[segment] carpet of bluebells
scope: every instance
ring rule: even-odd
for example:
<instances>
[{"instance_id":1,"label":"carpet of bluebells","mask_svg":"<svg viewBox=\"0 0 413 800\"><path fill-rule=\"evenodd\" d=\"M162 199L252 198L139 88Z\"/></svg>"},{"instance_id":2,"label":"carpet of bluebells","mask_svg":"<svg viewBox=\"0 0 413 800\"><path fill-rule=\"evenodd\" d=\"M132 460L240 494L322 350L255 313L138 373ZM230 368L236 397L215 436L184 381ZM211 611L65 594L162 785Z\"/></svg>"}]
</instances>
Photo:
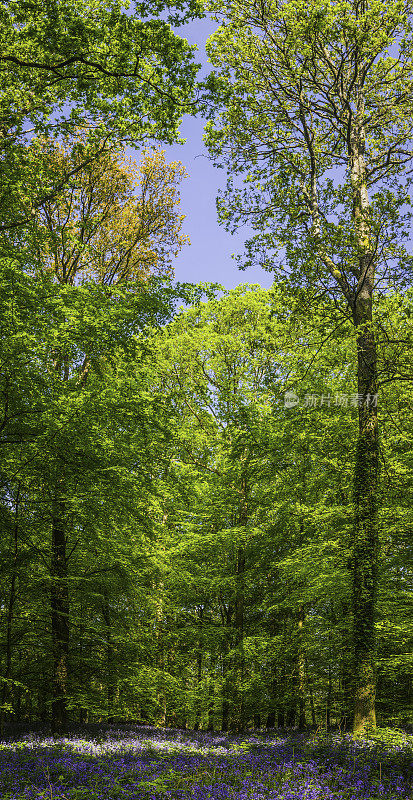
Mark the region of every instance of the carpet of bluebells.
<instances>
[{"instance_id":1,"label":"carpet of bluebells","mask_svg":"<svg viewBox=\"0 0 413 800\"><path fill-rule=\"evenodd\" d=\"M393 744L376 739L354 741L350 736L332 735L280 735L275 732L234 736L133 726L125 726L122 730L105 727L56 739L27 735L17 741L0 742L0 800L151 800L223 800L235 798L245 800L409 800L413 797L413 736L398 737Z\"/></svg>"}]
</instances>

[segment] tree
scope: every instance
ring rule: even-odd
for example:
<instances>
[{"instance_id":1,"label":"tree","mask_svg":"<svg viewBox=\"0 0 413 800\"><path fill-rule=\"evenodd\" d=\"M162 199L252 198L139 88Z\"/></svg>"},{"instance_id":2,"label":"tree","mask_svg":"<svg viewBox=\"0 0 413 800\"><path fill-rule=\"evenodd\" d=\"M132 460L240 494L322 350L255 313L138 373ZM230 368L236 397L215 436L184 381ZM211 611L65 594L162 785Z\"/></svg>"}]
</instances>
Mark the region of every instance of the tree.
<instances>
[{"instance_id":1,"label":"tree","mask_svg":"<svg viewBox=\"0 0 413 800\"><path fill-rule=\"evenodd\" d=\"M409 200L413 100L410 88L413 74L411 4L360 1L286 0L239 0L224 11L212 3L213 10L224 23L209 41L209 53L220 74L211 79L223 107L222 114L208 125L207 142L216 162L226 163L232 176L244 175L244 191L229 181L227 194L217 202L221 219L230 227L246 221L259 232L247 245L246 265L257 259L296 286L309 286L313 295L329 296L342 316L348 315L354 327L357 347L357 373L359 404L358 441L354 471L354 530L351 562L354 666L354 732L375 724L375 609L377 589L379 448L377 394L377 338L374 315L374 296L397 285L404 289L409 276L410 258L403 245L410 221ZM274 265L274 253L278 253L278 265Z\"/></svg>"},{"instance_id":2,"label":"tree","mask_svg":"<svg viewBox=\"0 0 413 800\"><path fill-rule=\"evenodd\" d=\"M118 164L114 153L125 140L132 144L176 140L178 125L184 111L192 108L196 67L193 63L193 48L173 34L169 22L177 22L197 13L196 3L169 15L168 22L155 19L163 8L162 3L145 4L139 9L144 19L122 12L118 3L77 3L33 4L17 8L14 3L1 3L0 112L1 141L0 256L7 272L14 275L16 261L22 271L33 271L44 288L48 283L40 273L52 269L62 289L62 306L56 296L56 315L40 306L35 313L45 316L54 329L53 345L35 336L39 362L45 366L47 390L61 399L62 407L83 402L86 383L101 370L100 358L116 345L116 338L110 342L111 326L99 328L96 341L90 339L84 352L77 331L78 311L90 320L87 301L81 311L75 282L91 280L108 286L147 278L150 273L168 274L172 258L186 240L180 233L182 218L176 211L177 185L184 172L179 164L167 166L162 152L146 153L139 176L140 198L134 198L136 167ZM50 601L53 654L53 687L52 718L54 726L64 725L69 687L70 577L71 496L74 492L73 472L56 440L56 430L51 436L47 475L43 477L51 532L50 565ZM6 367L7 381L5 424L10 412L9 398L20 407L26 399L16 397L16 384L27 387L26 371L19 378ZM42 434L29 423L18 432L28 444L41 441ZM125 335L132 332L137 321L128 318L129 303L122 304L125 317L117 322ZM148 286L148 312L156 315L157 296L162 290ZM63 410L57 400L52 428ZM17 309L26 298L16 295ZM71 414L65 418L64 427L70 427ZM110 295L115 306L121 297ZM22 284L15 280L12 293ZM71 341L66 325L74 331ZM139 297L142 286L133 288ZM10 299L6 285L6 304Z\"/></svg>"},{"instance_id":3,"label":"tree","mask_svg":"<svg viewBox=\"0 0 413 800\"><path fill-rule=\"evenodd\" d=\"M20 254L26 270L30 269L36 276L48 275L62 287L62 303L68 314L68 328L58 314L50 319L54 328L54 345L50 350L47 371L54 370L56 374L55 392L70 409L72 399L81 405L86 383L91 380L91 373L102 368L100 361L111 347L108 331L99 330L96 341L89 340L89 349L84 351L75 330L78 310L76 293L72 296L70 290L78 284L107 287L126 284L140 295L151 273L165 276L170 272L172 259L187 239L180 232L183 216L178 213L179 196L177 186L186 172L177 161L167 166L163 151L145 152L139 166L108 153L87 163L85 156L85 137L81 134L73 144L55 145L53 141L35 141L32 146L48 159L49 167L55 176L72 174L71 178L57 197L44 203L36 212L25 231L24 246ZM54 668L53 673L54 697L52 708L52 718L55 728L65 725L69 678L70 603L69 544L71 523L69 510L72 502L73 487L70 464L61 449L52 444L50 454L50 466L44 490L50 504L51 538L51 579L50 594ZM89 315L87 304L81 313ZM151 286L147 284L150 306ZM72 301L76 307L69 312ZM74 336L70 338L71 324Z\"/></svg>"},{"instance_id":4,"label":"tree","mask_svg":"<svg viewBox=\"0 0 413 800\"><path fill-rule=\"evenodd\" d=\"M100 644L107 635L107 609L117 629L114 636L119 652L127 652L128 619L120 626L119 607L136 607L136 572L151 570L146 542L153 530L150 520L151 495L150 484L155 462L164 444L167 412L159 396L150 391L153 380L145 332L169 317L174 293L148 281L142 285L107 287L91 284L62 287L46 273L32 277L8 266L3 272L0 297L3 325L0 354L2 407L1 454L1 520L3 524L1 590L2 656L2 711L19 715L36 713L46 720L51 708L53 727L60 727L76 703L81 711L107 708L107 699L97 698L96 681L107 682L106 656ZM130 676L126 657L121 671L116 655L109 681L116 686L117 675ZM91 359L86 379L82 371L85 354Z\"/></svg>"},{"instance_id":5,"label":"tree","mask_svg":"<svg viewBox=\"0 0 413 800\"><path fill-rule=\"evenodd\" d=\"M34 135L72 136L79 127L87 131L88 145L84 152L84 166L120 142L143 145L154 141L176 141L179 122L184 112L195 110L194 83L198 67L193 62L193 47L172 32L170 22L177 24L202 13L198 3L194 0L170 10L166 21L158 18L165 6L159 1L138 4L135 14L127 14L116 0L101 1L91 4L84 0L45 3L39 2L17 4L8 0L2 0L0 7L0 137L1 158L0 229L20 231L39 207L55 198L71 176L81 169L80 163L55 176L46 159L39 159L35 149L27 146Z\"/></svg>"},{"instance_id":6,"label":"tree","mask_svg":"<svg viewBox=\"0 0 413 800\"><path fill-rule=\"evenodd\" d=\"M348 370L335 377L341 357L348 356L348 330L339 331L335 351L317 361L318 335L307 336L292 295L278 286L269 293L257 287L240 287L222 298L196 307L177 317L160 337L159 379L176 417L169 476L168 529L165 533L165 559L170 568L162 587L176 611L181 641L180 670L185 662L193 675L198 706L190 711L198 721L201 705L204 725L210 700L205 696L214 680L216 716L222 716L222 728L242 729L250 719L268 720L268 726L304 724L310 680L315 686L312 697L314 715L320 713L319 695L325 692L324 663L329 660L335 701L343 638L338 625L331 633L334 658L322 646L330 603L339 618L346 578L346 530L341 492L346 498L348 471L338 479L337 466L345 458L338 431L348 433L350 422L338 408L286 410L278 402L286 376L294 377L306 393L316 379L321 393L346 388ZM203 660L199 679L199 660L189 630L194 631L200 608L202 613ZM336 480L336 491L329 491L332 470ZM293 347L305 337L307 349ZM167 626L170 636L175 624L170 619ZM323 370L330 376L322 383ZM322 417L328 418L321 433ZM346 346L338 339L345 334Z\"/></svg>"},{"instance_id":7,"label":"tree","mask_svg":"<svg viewBox=\"0 0 413 800\"><path fill-rule=\"evenodd\" d=\"M49 164L56 176L73 174L57 197L44 203L38 210L25 235L27 244L32 239L32 271L49 270L61 285L90 280L107 286L147 279L151 273L166 277L171 277L172 260L189 238L180 232L184 215L179 214L179 183L186 175L184 167L178 162L166 163L164 150L144 151L139 164L118 154L107 154L85 165L84 144L81 140L75 143L67 142L65 146L43 141L42 151L47 153Z\"/></svg>"},{"instance_id":8,"label":"tree","mask_svg":"<svg viewBox=\"0 0 413 800\"><path fill-rule=\"evenodd\" d=\"M57 476L65 475L60 488L64 522L66 574L60 577L69 594L69 642L64 703L70 721L139 719L172 725L223 726L291 726L311 720L315 726L343 725L349 716L349 577L351 477L356 435L355 349L349 321L334 333L335 317L328 302L315 301L304 320L301 299L278 285L268 292L259 287L241 287L207 303L196 303L168 324L172 294L151 291L151 284L106 287L89 283L64 287L44 272L34 278L9 267L2 272L0 299L4 331L0 343L0 481L0 649L1 701L5 721L47 721L56 698L49 589L59 579L52 569L52 518ZM389 337L379 341L383 431L382 530L377 613L379 724L408 722L411 666L411 575L408 564L412 519L411 398L407 381L399 387L384 377L411 372L411 355L399 355L400 338L411 339L412 293L400 297L393 293L378 302L377 313ZM69 377L54 368L51 356L58 343L69 356ZM301 398L299 406L287 408L281 398L287 379ZM79 379L85 351L94 355L91 370L80 388ZM320 347L330 334L331 348Z\"/></svg>"}]
</instances>

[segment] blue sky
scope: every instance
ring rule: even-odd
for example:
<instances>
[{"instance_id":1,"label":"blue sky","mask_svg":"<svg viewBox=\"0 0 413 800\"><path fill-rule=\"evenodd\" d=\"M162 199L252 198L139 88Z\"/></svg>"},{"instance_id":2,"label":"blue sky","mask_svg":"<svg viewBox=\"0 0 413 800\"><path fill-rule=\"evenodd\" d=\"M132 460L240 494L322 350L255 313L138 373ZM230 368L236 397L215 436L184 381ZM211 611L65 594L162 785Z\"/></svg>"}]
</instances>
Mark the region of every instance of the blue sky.
<instances>
[{"instance_id":1,"label":"blue sky","mask_svg":"<svg viewBox=\"0 0 413 800\"><path fill-rule=\"evenodd\" d=\"M231 289L241 283L258 283L265 287L271 287L273 280L271 273L256 267L241 272L231 254L242 251L246 234L229 235L217 221L215 201L219 188L224 188L226 179L225 170L214 168L208 157L202 139L205 120L186 117L181 127L181 134L187 140L186 144L165 148L168 160L180 160L185 166L189 176L181 185L181 207L186 216L184 223L184 232L190 236L191 246L186 246L174 262L176 279L180 281L203 282L218 282ZM217 24L209 20L199 20L181 28L176 32L192 44L197 44L196 61L207 67L207 58L205 50L206 39L216 29Z\"/></svg>"}]
</instances>

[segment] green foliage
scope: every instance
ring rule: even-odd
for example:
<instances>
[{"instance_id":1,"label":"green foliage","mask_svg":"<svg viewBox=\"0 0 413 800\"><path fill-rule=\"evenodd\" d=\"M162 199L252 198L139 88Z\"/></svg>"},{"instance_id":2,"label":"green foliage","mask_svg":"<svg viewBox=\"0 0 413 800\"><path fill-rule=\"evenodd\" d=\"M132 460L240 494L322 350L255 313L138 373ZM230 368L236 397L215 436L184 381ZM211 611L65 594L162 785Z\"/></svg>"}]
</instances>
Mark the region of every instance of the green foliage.
<instances>
[{"instance_id":1,"label":"green foliage","mask_svg":"<svg viewBox=\"0 0 413 800\"><path fill-rule=\"evenodd\" d=\"M378 288L388 284L403 286L409 281L411 256L404 246L410 226L408 143L412 134L412 100L408 87L412 72L412 35L410 10L399 4L380 2L365 4L312 2L306 7L298 0L267 4L259 9L254 3L242 0L225 9L211 1L210 7L221 27L209 38L208 51L216 70L211 85L216 104L206 131L206 142L217 164L228 166L229 176L227 191L217 201L221 221L230 231L247 222L256 232L240 261L244 267L256 262L298 286L313 285L345 298L350 306L360 276L358 260L363 247L355 210L364 183L369 206L365 221L370 239L374 240ZM356 179L354 171L357 159L354 149L359 135L363 140L364 177Z\"/></svg>"},{"instance_id":2,"label":"green foliage","mask_svg":"<svg viewBox=\"0 0 413 800\"><path fill-rule=\"evenodd\" d=\"M213 35L209 50L219 72L208 80L223 111L208 126L207 141L214 157L229 164L228 192L217 208L230 229L247 218L258 234L247 247L246 265L258 259L279 277L271 290L246 285L216 297L216 287L174 286L148 276L139 260L111 286L106 271L90 268L88 247L102 239L113 255L112 237L133 203L131 190L123 194L117 159L124 145L176 140L181 114L195 110L193 49L169 26L203 13L197 2L139 4L132 14L117 2L1 3L0 93L2 193L0 199L0 563L0 721L60 721L134 720L205 729L316 726L320 748L330 727L348 727L352 686L352 631L355 615L351 602L353 471L357 445L357 380L357 313L371 241L375 241L377 299L373 305L382 435L376 631L379 724L406 726L411 702L411 580L409 554L412 513L411 381L412 295L406 288L411 259L403 240L409 224L405 143L411 135L411 62L410 22L395 4L374 3L357 15L349 3L286 2L258 7L249 1L230 5L226 24ZM162 226L167 208L172 226L150 249L151 265L180 246L174 167L156 218ZM75 233L60 218L49 224L56 209L67 208L101 169L106 181L95 212L76 217ZM354 74L364 72L365 169L355 181L347 137L361 112ZM177 783L175 773L141 787L161 791ZM74 243L72 281L60 267ZM104 229L108 197L120 215ZM393 735L383 728L373 741L388 743ZM356 198L370 190L369 212ZM48 259L52 251L60 263L53 274ZM162 167L162 155L154 153L147 161ZM119 259L130 252L127 235ZM400 59L386 52L397 43ZM68 249L54 246L67 235ZM179 298L188 306L175 315Z\"/></svg>"},{"instance_id":3,"label":"green foliage","mask_svg":"<svg viewBox=\"0 0 413 800\"><path fill-rule=\"evenodd\" d=\"M80 154L85 166L103 154L119 148L123 142L138 145L161 141L172 143L178 136L178 126L184 112L194 110L194 84L198 66L193 63L193 47L172 32L170 25L158 16L165 6L160 3L142 5L143 18L127 12L119 0L87 2L15 3L7 0L0 3L0 116L2 121L1 164L0 229L10 232L22 243L21 230L45 201L54 200L76 170L69 170L64 174L56 174L51 163L33 142L33 134L59 138L75 137L77 131L82 130L86 141ZM176 20L201 13L196 3L191 0L188 4L181 2L172 15Z\"/></svg>"},{"instance_id":4,"label":"green foliage","mask_svg":"<svg viewBox=\"0 0 413 800\"><path fill-rule=\"evenodd\" d=\"M64 468L71 634L68 710L71 719L141 719L179 725L220 726L225 701L232 728L259 717L261 726L274 710L276 720L292 724L299 699L299 665L304 664L305 715L320 725L343 723L346 705L346 677L350 617L348 565L350 533L346 509L351 497L351 437L355 409L329 404L284 408L283 392L292 386L299 397L348 394L354 351L346 322L340 332L328 326L328 307L320 313L332 342L328 351L319 349L319 322L313 309L306 323L297 312L297 300L282 288L241 287L217 299L197 304L160 329L155 327L169 314L175 294L156 286L105 290L98 286L60 287L46 278L35 280L7 267L3 281L3 362L3 397L9 396L3 432L2 560L7 567L2 576L3 610L7 609L12 574L17 577L12 626L12 663L7 697L16 716L48 717L50 703L51 640L47 596L50 584L50 498L56 475ZM406 558L411 517L409 465L404 456L410 437L408 402L390 383L383 413L389 445L386 451L386 523L382 532L382 577L378 605L379 718L405 723L409 685L409 603ZM50 368L50 353L70 352L70 373ZM79 372L86 352L92 352L95 366L79 392ZM388 300L379 312L390 317L398 337L395 297ZM16 521L18 525L17 561L12 554ZM297 628L300 607L305 618L301 634Z\"/></svg>"},{"instance_id":5,"label":"green foliage","mask_svg":"<svg viewBox=\"0 0 413 800\"><path fill-rule=\"evenodd\" d=\"M409 736L402 731L392 728L379 727L373 732L368 732L367 738L373 742L386 748L397 747L409 747L411 740Z\"/></svg>"}]
</instances>

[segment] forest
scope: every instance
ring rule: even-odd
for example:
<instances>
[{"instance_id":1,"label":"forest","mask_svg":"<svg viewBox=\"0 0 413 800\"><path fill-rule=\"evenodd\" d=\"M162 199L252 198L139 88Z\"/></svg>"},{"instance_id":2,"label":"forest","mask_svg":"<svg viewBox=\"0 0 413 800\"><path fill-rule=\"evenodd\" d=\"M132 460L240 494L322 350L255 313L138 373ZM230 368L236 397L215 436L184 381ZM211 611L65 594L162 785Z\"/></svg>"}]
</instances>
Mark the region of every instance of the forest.
<instances>
[{"instance_id":1,"label":"forest","mask_svg":"<svg viewBox=\"0 0 413 800\"><path fill-rule=\"evenodd\" d=\"M116 0L0 0L0 734L0 794L6 800L148 798L408 799L413 740L412 627L413 308L411 235L413 156L413 4L407 0L207 0L120 2ZM217 216L229 236L244 228L250 235L238 260L243 279L235 290L209 281L194 263L192 283L175 280L174 262L189 241L184 222L192 210L181 205L181 182L191 180L185 163L168 160L164 147L181 141L180 124L187 115L202 119L210 161L224 170L228 182L217 198ZM196 49L185 39L185 24L207 18L216 23L207 45L208 75L201 75ZM272 275L271 289L248 281L248 270L258 264Z\"/></svg>"}]
</instances>

